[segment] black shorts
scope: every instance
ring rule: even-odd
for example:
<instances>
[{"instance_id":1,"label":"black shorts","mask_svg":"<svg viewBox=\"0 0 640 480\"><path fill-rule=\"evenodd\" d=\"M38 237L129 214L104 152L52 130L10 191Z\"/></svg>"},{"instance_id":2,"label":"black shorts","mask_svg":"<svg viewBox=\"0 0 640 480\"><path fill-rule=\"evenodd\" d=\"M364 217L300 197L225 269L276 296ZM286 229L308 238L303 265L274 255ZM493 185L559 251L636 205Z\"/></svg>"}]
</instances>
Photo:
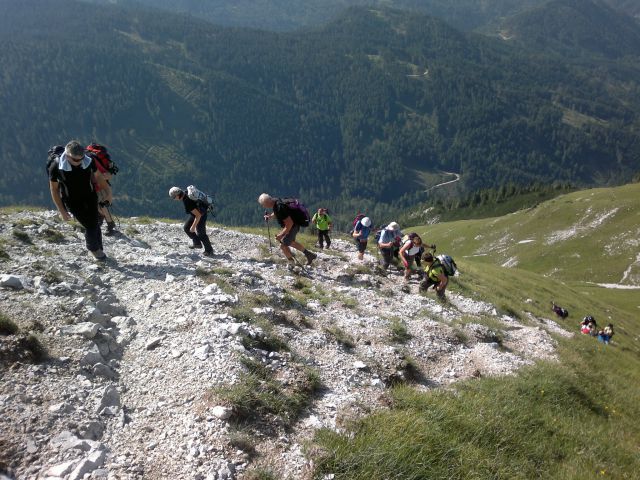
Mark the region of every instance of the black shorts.
<instances>
[{"instance_id":1,"label":"black shorts","mask_svg":"<svg viewBox=\"0 0 640 480\"><path fill-rule=\"evenodd\" d=\"M294 242L298 233L300 229L299 225L294 224L291 229L288 233L281 241L282 244L286 246L290 246L292 242Z\"/></svg>"},{"instance_id":2,"label":"black shorts","mask_svg":"<svg viewBox=\"0 0 640 480\"><path fill-rule=\"evenodd\" d=\"M367 240L363 241L356 239L356 245L359 253L364 253L366 249L367 245Z\"/></svg>"}]
</instances>

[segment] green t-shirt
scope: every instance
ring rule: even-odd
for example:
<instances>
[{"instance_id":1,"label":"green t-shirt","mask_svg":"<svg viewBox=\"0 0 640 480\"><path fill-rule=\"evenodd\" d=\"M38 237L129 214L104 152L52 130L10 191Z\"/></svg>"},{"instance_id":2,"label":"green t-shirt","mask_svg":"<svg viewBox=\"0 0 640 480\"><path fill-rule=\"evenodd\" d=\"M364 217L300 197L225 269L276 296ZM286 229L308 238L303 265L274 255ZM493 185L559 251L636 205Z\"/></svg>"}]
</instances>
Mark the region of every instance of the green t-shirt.
<instances>
[{"instance_id":1,"label":"green t-shirt","mask_svg":"<svg viewBox=\"0 0 640 480\"><path fill-rule=\"evenodd\" d=\"M430 267L428 267L425 269L429 278L433 281L438 282L440 281L439 276L445 273L442 265L438 262L439 263L435 263Z\"/></svg>"},{"instance_id":2,"label":"green t-shirt","mask_svg":"<svg viewBox=\"0 0 640 480\"><path fill-rule=\"evenodd\" d=\"M321 215L320 216L317 212L312 218L312 222L316 224L316 227L320 230L329 230L329 224L333 223L332 222L330 216L325 214Z\"/></svg>"}]
</instances>

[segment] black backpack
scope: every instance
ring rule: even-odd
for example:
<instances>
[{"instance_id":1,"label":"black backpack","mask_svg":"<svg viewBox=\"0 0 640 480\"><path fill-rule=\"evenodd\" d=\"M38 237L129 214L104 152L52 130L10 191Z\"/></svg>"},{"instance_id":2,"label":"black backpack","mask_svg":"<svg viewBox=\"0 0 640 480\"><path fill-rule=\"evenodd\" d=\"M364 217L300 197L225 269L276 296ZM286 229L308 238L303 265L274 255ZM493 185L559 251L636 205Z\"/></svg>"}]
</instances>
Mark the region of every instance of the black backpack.
<instances>
[{"instance_id":1,"label":"black backpack","mask_svg":"<svg viewBox=\"0 0 640 480\"><path fill-rule=\"evenodd\" d=\"M48 154L46 166L47 177L50 178L51 171L55 165L57 165L58 161L60 157L65 151L65 147L61 145L54 145L49 149ZM65 183L65 178L64 171L60 170L59 175L61 181L58 182L61 196L64 201L68 196L68 192Z\"/></svg>"}]
</instances>

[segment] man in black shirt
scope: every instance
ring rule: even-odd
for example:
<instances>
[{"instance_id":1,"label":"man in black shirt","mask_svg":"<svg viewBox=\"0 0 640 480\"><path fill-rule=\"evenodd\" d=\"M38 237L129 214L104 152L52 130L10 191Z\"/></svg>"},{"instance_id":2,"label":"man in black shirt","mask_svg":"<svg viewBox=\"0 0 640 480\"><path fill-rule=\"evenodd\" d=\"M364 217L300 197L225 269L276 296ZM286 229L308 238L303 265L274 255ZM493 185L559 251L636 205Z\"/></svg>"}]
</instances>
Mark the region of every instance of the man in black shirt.
<instances>
[{"instance_id":1,"label":"man in black shirt","mask_svg":"<svg viewBox=\"0 0 640 480\"><path fill-rule=\"evenodd\" d=\"M280 243L280 247L289 263L288 270L293 270L295 263L290 247L291 246L303 253L307 259L307 265L310 265L317 255L309 251L300 243L296 241L296 236L301 226L294 222L292 212L288 205L279 199L272 197L264 192L258 197L258 202L262 207L274 209L272 214L265 214L265 221L275 217L282 229L275 237Z\"/></svg>"},{"instance_id":2,"label":"man in black shirt","mask_svg":"<svg viewBox=\"0 0 640 480\"><path fill-rule=\"evenodd\" d=\"M212 246L206 232L207 209L188 197L184 191L178 187L172 187L169 191L169 195L173 200L182 200L186 213L189 215L183 227L185 232L191 239L193 243L189 248L196 249L201 249L204 245L204 251L203 255L208 256L213 256L213 251Z\"/></svg>"},{"instance_id":3,"label":"man in black shirt","mask_svg":"<svg viewBox=\"0 0 640 480\"><path fill-rule=\"evenodd\" d=\"M85 235L86 247L97 260L105 260L106 256L103 250L102 237L99 222L98 204L97 195L93 186L94 182L106 191L105 202L109 205L112 201L112 195L110 187L106 180L98 170L93 160L85 154L85 148L77 141L70 141L65 147L64 152L49 167L49 180L51 196L63 220L68 222L72 215L85 228Z\"/></svg>"}]
</instances>

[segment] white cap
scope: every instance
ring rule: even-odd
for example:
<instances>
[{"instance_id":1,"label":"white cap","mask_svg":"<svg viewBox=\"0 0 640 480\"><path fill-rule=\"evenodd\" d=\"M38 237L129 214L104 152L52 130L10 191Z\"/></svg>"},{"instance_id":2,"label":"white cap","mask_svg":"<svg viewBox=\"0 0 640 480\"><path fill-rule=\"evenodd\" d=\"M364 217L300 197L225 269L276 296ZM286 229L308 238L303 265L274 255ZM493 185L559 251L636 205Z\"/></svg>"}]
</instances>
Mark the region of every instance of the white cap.
<instances>
[{"instance_id":1,"label":"white cap","mask_svg":"<svg viewBox=\"0 0 640 480\"><path fill-rule=\"evenodd\" d=\"M370 227L371 225L371 219L368 217L363 217L360 222L361 222L362 225L366 227Z\"/></svg>"},{"instance_id":2,"label":"white cap","mask_svg":"<svg viewBox=\"0 0 640 480\"><path fill-rule=\"evenodd\" d=\"M388 230L399 230L400 227L399 227L398 223L394 222L392 222L385 228Z\"/></svg>"}]
</instances>

